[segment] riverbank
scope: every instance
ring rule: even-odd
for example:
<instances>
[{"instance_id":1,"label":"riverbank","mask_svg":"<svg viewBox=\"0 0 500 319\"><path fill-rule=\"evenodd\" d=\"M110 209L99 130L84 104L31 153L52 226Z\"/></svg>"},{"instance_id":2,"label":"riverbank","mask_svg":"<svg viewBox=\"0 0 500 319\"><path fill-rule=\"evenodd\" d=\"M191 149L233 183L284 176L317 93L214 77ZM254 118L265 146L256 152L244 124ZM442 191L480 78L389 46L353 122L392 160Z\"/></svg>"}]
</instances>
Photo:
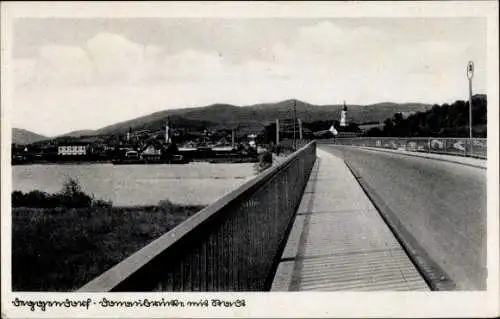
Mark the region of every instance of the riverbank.
<instances>
[{"instance_id":1,"label":"riverbank","mask_svg":"<svg viewBox=\"0 0 500 319\"><path fill-rule=\"evenodd\" d=\"M201 205L179 205L164 201L157 205L120 207L56 208L32 208L18 207L12 209L12 291L74 291L92 279L182 222L203 208Z\"/></svg>"}]
</instances>

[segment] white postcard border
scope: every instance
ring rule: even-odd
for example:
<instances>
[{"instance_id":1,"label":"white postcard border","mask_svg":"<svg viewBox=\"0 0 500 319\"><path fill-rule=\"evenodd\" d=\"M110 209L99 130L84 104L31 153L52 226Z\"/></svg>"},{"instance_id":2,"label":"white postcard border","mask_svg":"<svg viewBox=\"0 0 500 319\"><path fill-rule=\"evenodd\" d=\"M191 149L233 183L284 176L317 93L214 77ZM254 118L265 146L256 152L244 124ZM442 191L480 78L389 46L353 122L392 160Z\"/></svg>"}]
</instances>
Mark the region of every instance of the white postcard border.
<instances>
[{"instance_id":1,"label":"white postcard border","mask_svg":"<svg viewBox=\"0 0 500 319\"><path fill-rule=\"evenodd\" d=\"M20 2L2 3L2 114L1 118L2 160L2 224L2 318L47 318L62 317L66 318L143 317L157 318L164 317L349 317L486 317L499 315L499 253L498 180L499 146L498 125L499 114L498 79L498 3L493 1L450 2L341 2L337 3L319 2L228 2L189 3L185 2L162 3L158 2L103 2L99 3L81 2ZM488 290L484 292L440 292L398 293L390 292L358 293L344 292L340 293L298 292L270 293L130 293L89 294L75 293L12 293L10 273L11 236L10 201L11 180L10 153L11 129L10 122L12 90L9 81L10 42L13 18L21 17L175 17L210 17L214 18L231 17L388 17L483 17L487 19L488 45L488 189L487 193L488 221L488 258ZM109 300L168 299L177 299L181 301L222 299L227 300L244 299L246 307L168 307L164 308L144 307L101 307L92 305L86 310L75 308L48 308L44 311L32 311L27 307L14 307L15 298L26 300L85 300L89 298L98 304L104 297Z\"/></svg>"}]
</instances>

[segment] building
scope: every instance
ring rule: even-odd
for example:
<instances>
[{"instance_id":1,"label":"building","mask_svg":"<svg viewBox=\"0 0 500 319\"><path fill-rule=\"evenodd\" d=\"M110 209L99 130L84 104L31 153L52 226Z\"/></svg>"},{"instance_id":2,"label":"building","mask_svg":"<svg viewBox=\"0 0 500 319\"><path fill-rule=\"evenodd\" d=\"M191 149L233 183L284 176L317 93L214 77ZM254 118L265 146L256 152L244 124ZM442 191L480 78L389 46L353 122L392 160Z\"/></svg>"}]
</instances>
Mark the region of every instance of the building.
<instances>
[{"instance_id":1,"label":"building","mask_svg":"<svg viewBox=\"0 0 500 319\"><path fill-rule=\"evenodd\" d=\"M154 141L150 141L144 146L141 152L141 158L145 160L160 160L162 155L163 147L158 142Z\"/></svg>"},{"instance_id":2,"label":"building","mask_svg":"<svg viewBox=\"0 0 500 319\"><path fill-rule=\"evenodd\" d=\"M341 127L345 127L348 126L347 115L347 108L344 100L344 106L342 111L341 112L340 125Z\"/></svg>"},{"instance_id":3,"label":"building","mask_svg":"<svg viewBox=\"0 0 500 319\"><path fill-rule=\"evenodd\" d=\"M80 143L70 143L72 144L59 145L57 148L57 155L60 156L83 156L88 154L89 146L89 144L85 143L86 144Z\"/></svg>"},{"instance_id":4,"label":"building","mask_svg":"<svg viewBox=\"0 0 500 319\"><path fill-rule=\"evenodd\" d=\"M313 133L313 136L321 138L322 137L332 137L336 138L349 137L353 137L360 136L362 133L357 124L348 120L347 113L347 107L344 100L344 105L340 115L340 120L336 123L334 122L328 130L319 131Z\"/></svg>"},{"instance_id":5,"label":"building","mask_svg":"<svg viewBox=\"0 0 500 319\"><path fill-rule=\"evenodd\" d=\"M253 148L256 148L257 147L256 142L257 135L252 133L248 135L248 141L249 145Z\"/></svg>"},{"instance_id":6,"label":"building","mask_svg":"<svg viewBox=\"0 0 500 319\"><path fill-rule=\"evenodd\" d=\"M125 152L125 158L130 159L139 159L139 153L137 151L133 150L129 150Z\"/></svg>"}]
</instances>

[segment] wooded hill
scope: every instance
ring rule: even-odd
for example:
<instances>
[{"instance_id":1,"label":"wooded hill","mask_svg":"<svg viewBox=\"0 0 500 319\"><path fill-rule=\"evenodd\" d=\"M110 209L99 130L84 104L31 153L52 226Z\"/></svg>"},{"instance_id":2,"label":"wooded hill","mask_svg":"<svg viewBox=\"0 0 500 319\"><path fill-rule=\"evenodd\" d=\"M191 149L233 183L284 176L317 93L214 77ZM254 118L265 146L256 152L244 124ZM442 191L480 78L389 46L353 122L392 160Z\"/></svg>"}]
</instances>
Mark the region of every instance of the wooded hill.
<instances>
[{"instance_id":1,"label":"wooded hill","mask_svg":"<svg viewBox=\"0 0 500 319\"><path fill-rule=\"evenodd\" d=\"M469 101L458 100L451 104L433 105L431 109L423 112L417 112L406 117L402 114L398 112L384 121L383 129L373 128L368 131L365 135L370 136L392 136L405 137L409 136L436 137L469 137ZM484 94L477 94L472 97L472 125L474 137L487 137L487 96Z\"/></svg>"}]
</instances>

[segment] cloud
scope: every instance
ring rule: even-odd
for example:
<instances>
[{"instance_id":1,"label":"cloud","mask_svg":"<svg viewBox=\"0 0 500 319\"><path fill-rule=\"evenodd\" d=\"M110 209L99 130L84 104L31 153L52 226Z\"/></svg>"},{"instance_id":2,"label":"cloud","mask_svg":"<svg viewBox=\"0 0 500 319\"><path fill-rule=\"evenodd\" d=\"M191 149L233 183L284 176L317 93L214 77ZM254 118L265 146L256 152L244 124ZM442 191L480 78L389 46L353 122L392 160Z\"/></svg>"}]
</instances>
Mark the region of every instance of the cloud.
<instances>
[{"instance_id":1,"label":"cloud","mask_svg":"<svg viewBox=\"0 0 500 319\"><path fill-rule=\"evenodd\" d=\"M431 35L426 41L394 41L398 36L395 31L379 30L365 27L353 28L340 27L330 22L323 22L302 28L295 39L290 44L276 43L272 49L276 61L285 74L305 83L316 83L310 86L319 96L326 97L327 93L318 91L328 89L332 99L339 99L341 95L355 103L368 103L381 100L406 101L439 102L445 99L461 98L465 81L463 71L468 60L472 59L478 62L477 72L483 76L475 82L480 91L485 87L485 70L478 66L484 65L484 47L471 46L471 39L466 38L461 41L452 41L434 40ZM306 90L301 90L303 95L312 96Z\"/></svg>"},{"instance_id":2,"label":"cloud","mask_svg":"<svg viewBox=\"0 0 500 319\"><path fill-rule=\"evenodd\" d=\"M362 27L352 28L341 27L329 21L325 21L317 24L301 28L299 32L294 47L299 50L304 51L314 52L318 54L327 56L332 53L341 53L347 50L355 49L360 50L364 47L376 44L382 46L387 39L387 34L383 32L373 28Z\"/></svg>"},{"instance_id":3,"label":"cloud","mask_svg":"<svg viewBox=\"0 0 500 319\"><path fill-rule=\"evenodd\" d=\"M269 79L279 82L302 81L330 81L332 85L343 86L342 78L356 78L356 74L379 83L410 74L429 75L448 72L461 64L467 47L460 43L437 41L429 41L409 44L394 41L394 33L366 27L349 28L340 26L328 21L324 21L316 24L304 26L298 30L293 38L286 42L277 42L269 48L260 48L266 58L255 57L240 63L234 63L215 48L211 51L184 50L167 56L161 47L144 45L135 43L120 35L109 33L100 33L89 39L82 48L55 46L43 47L37 60L37 76L22 75L23 81L27 81L31 78L38 78L38 83L60 84L115 85L139 85L169 83L190 81L201 84L208 81L239 83ZM361 87L364 82L352 83L361 92L371 88ZM29 73L31 69L26 67L25 73Z\"/></svg>"},{"instance_id":4,"label":"cloud","mask_svg":"<svg viewBox=\"0 0 500 319\"><path fill-rule=\"evenodd\" d=\"M54 45L42 47L35 59L14 60L15 85L19 88L15 94L17 118L24 119L36 107L50 115L59 114L66 124L62 132L73 129L94 128L168 108L206 105L217 101L242 105L291 98L296 98L319 104L341 103L343 99L353 104L365 104L386 101L408 101L433 103L450 102L456 99L463 99L467 91L464 67L469 59L476 62L474 90L484 92L486 82L485 47L477 44L478 33L450 40L436 39L430 35L423 40L399 41L405 33L397 34L398 30L379 29L363 27L350 28L326 21L300 27L283 41L271 43L260 48L261 53L238 63L227 53L229 44L223 51L214 43L211 50L186 49L167 54L168 42L163 47L136 43L119 34L99 33L89 39L80 47ZM32 119L29 124L19 126L35 129L39 119ZM53 128L47 123L40 131L49 133ZM96 112L100 114L99 119L95 119Z\"/></svg>"},{"instance_id":5,"label":"cloud","mask_svg":"<svg viewBox=\"0 0 500 319\"><path fill-rule=\"evenodd\" d=\"M32 59L14 59L12 65L12 74L14 75L13 80L14 87L19 87L24 86L34 81L34 77L36 74L35 69L36 65L36 61Z\"/></svg>"},{"instance_id":6,"label":"cloud","mask_svg":"<svg viewBox=\"0 0 500 319\"><path fill-rule=\"evenodd\" d=\"M32 65L33 67L24 70L32 74L23 74L26 85L30 83L41 86L64 84L67 85L74 85L87 84L91 78L91 62L86 54L81 48L69 46L50 45L40 48L38 57L35 61L25 62L25 65Z\"/></svg>"},{"instance_id":7,"label":"cloud","mask_svg":"<svg viewBox=\"0 0 500 319\"><path fill-rule=\"evenodd\" d=\"M182 82L185 81L193 81L214 80L212 79L225 76L225 70L223 64L223 57L216 52L202 52L191 50L187 50L177 54L165 56L163 63L164 70L166 79L173 81L177 80Z\"/></svg>"},{"instance_id":8,"label":"cloud","mask_svg":"<svg viewBox=\"0 0 500 319\"><path fill-rule=\"evenodd\" d=\"M162 77L158 70L162 59L162 49L157 46L147 46L134 43L119 35L108 33L100 33L89 39L82 47L71 46L47 45L41 47L37 56L33 59L22 59L16 60L17 69L21 72L15 75L17 84L45 86L102 85L139 84Z\"/></svg>"},{"instance_id":9,"label":"cloud","mask_svg":"<svg viewBox=\"0 0 500 319\"><path fill-rule=\"evenodd\" d=\"M143 46L132 42L125 38L119 35L108 33L101 33L88 40L85 47L88 55L92 62L93 72L93 82L99 84L104 84L124 82L135 82L145 78L147 76L146 53L153 54L150 50Z\"/></svg>"}]
</instances>

